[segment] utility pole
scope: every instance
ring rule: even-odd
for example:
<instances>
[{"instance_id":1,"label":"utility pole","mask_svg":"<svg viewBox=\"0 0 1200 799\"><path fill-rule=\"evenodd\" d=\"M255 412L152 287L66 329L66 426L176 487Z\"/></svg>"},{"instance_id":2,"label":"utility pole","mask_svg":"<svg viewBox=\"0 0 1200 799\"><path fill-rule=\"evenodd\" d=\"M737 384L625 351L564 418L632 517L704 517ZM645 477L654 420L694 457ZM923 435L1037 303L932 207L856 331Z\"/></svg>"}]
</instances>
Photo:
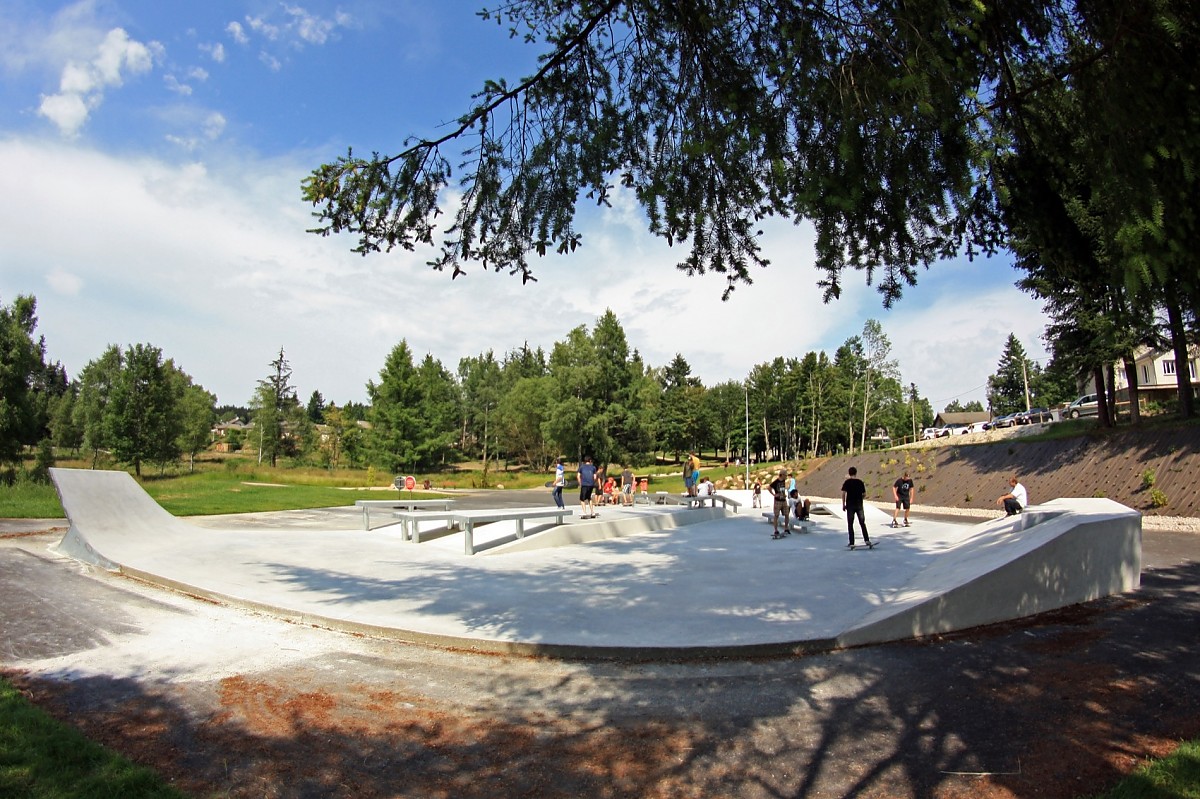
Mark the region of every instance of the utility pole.
<instances>
[{"instance_id":1,"label":"utility pole","mask_svg":"<svg viewBox=\"0 0 1200 799\"><path fill-rule=\"evenodd\" d=\"M1022 359L1022 366L1024 386L1024 391L1027 414L1031 408L1028 382L1027 367L1028 360L1025 358Z\"/></svg>"},{"instance_id":2,"label":"utility pole","mask_svg":"<svg viewBox=\"0 0 1200 799\"><path fill-rule=\"evenodd\" d=\"M912 428L913 440L917 441L917 428L915 418L915 408L916 390L915 383L910 383L910 409L912 416Z\"/></svg>"}]
</instances>

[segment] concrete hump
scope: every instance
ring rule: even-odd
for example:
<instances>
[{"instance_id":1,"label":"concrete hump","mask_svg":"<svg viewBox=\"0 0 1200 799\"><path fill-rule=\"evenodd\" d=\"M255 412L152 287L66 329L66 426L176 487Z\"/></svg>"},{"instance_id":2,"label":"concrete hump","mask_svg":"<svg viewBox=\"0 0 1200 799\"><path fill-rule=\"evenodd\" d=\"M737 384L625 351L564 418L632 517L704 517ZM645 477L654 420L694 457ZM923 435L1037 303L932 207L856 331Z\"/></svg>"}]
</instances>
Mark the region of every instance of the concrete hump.
<instances>
[{"instance_id":1,"label":"concrete hump","mask_svg":"<svg viewBox=\"0 0 1200 799\"><path fill-rule=\"evenodd\" d=\"M981 524L976 534L923 568L901 589L890 594L885 603L838 636L839 645L850 646L944 633L1028 616L1136 589L1140 584L1141 560L1141 514L1108 499L1060 499L1027 509L1026 513Z\"/></svg>"}]
</instances>

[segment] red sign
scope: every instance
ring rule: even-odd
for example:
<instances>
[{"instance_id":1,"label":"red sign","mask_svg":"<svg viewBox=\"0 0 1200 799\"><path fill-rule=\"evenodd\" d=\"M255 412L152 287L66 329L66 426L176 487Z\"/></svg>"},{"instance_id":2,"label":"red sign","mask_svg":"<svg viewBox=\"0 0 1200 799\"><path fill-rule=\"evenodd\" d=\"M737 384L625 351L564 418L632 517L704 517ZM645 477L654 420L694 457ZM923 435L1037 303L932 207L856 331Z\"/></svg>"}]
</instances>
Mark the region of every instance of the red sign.
<instances>
[{"instance_id":1,"label":"red sign","mask_svg":"<svg viewBox=\"0 0 1200 799\"><path fill-rule=\"evenodd\" d=\"M409 475L404 477L404 486L406 490L412 491L416 485L416 481L414 476Z\"/></svg>"}]
</instances>

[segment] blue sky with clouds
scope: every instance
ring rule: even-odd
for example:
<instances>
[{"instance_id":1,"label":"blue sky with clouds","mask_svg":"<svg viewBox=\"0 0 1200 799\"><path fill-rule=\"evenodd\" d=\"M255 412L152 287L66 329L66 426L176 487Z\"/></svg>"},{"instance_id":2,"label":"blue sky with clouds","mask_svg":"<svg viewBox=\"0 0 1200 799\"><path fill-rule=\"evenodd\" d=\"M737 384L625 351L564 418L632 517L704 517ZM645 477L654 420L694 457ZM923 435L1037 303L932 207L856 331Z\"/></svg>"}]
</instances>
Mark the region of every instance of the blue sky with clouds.
<instances>
[{"instance_id":1,"label":"blue sky with clouds","mask_svg":"<svg viewBox=\"0 0 1200 799\"><path fill-rule=\"evenodd\" d=\"M5 0L0 5L0 248L0 303L33 293L50 359L62 361L72 377L109 344L153 343L225 403L245 404L281 346L285 348L302 400L314 389L335 402L366 400L365 382L376 378L388 352L403 337L419 358L429 351L453 371L461 357L529 345L549 349L576 325L590 325L608 308L618 315L632 344L651 365L666 365L678 351L706 384L745 377L755 362L837 347L872 318L882 321L903 375L940 409L952 399L980 399L1011 331L1034 358L1045 358L1041 305L1013 287L1018 275L1005 260L938 263L889 311L859 276L847 275L842 300L821 304L808 227L779 222L765 226L764 250L774 265L722 303L723 277L688 277L673 268L683 253L648 235L641 211L624 197L609 210L583 214L584 247L571 257L535 260L536 284L478 269L454 281L424 266L430 252L355 256L352 238L322 238L303 232L313 223L299 183L310 170L347 150L395 152L407 135L434 135L464 110L485 79L529 75L538 53L475 15L480 0L166 3L155 0L87 0L75 3Z\"/></svg>"}]
</instances>

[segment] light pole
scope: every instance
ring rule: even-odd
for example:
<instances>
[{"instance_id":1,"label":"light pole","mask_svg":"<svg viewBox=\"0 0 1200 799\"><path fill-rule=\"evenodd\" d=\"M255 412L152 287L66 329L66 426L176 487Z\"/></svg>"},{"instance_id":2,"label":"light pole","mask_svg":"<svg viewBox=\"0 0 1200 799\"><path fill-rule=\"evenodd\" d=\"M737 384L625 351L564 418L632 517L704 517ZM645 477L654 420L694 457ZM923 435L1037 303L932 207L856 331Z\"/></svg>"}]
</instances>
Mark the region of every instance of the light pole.
<instances>
[{"instance_id":1,"label":"light pole","mask_svg":"<svg viewBox=\"0 0 1200 799\"><path fill-rule=\"evenodd\" d=\"M745 442L744 449L745 475L744 488L749 490L750 486L749 479L750 474L749 463L749 424L748 401L748 382L744 383L745 401Z\"/></svg>"}]
</instances>

